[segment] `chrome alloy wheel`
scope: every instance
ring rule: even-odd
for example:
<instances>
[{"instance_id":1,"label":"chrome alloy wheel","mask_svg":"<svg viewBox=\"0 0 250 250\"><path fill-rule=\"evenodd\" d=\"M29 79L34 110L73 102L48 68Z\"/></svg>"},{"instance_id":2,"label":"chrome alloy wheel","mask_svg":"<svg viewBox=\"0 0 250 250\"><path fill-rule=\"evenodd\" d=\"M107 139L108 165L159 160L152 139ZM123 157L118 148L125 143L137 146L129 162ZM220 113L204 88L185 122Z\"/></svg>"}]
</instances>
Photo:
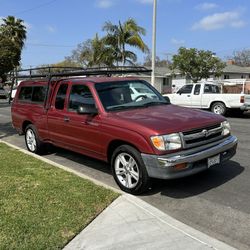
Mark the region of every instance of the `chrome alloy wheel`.
<instances>
[{"instance_id":1,"label":"chrome alloy wheel","mask_svg":"<svg viewBox=\"0 0 250 250\"><path fill-rule=\"evenodd\" d=\"M116 173L117 178L122 185L127 188L131 189L135 187L138 184L139 180L139 169L137 164L135 160L130 154L125 153L121 153L119 154L118 154L115 160L114 166L115 170L115 175Z\"/></svg>"},{"instance_id":2,"label":"chrome alloy wheel","mask_svg":"<svg viewBox=\"0 0 250 250\"><path fill-rule=\"evenodd\" d=\"M213 110L215 114L221 114L225 111L224 110L222 106L218 104L219 105L215 105Z\"/></svg>"},{"instance_id":3,"label":"chrome alloy wheel","mask_svg":"<svg viewBox=\"0 0 250 250\"><path fill-rule=\"evenodd\" d=\"M31 152L34 152L36 150L37 144L35 135L32 129L28 129L26 132L26 142L28 147Z\"/></svg>"}]
</instances>

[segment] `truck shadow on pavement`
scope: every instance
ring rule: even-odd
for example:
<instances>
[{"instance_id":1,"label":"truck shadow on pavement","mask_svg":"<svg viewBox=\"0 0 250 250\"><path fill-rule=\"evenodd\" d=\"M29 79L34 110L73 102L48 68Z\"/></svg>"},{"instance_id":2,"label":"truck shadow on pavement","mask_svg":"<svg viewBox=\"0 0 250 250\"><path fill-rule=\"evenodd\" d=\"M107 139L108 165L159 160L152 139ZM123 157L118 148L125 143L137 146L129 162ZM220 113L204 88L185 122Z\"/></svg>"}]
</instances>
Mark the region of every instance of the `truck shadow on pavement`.
<instances>
[{"instance_id":1,"label":"truck shadow on pavement","mask_svg":"<svg viewBox=\"0 0 250 250\"><path fill-rule=\"evenodd\" d=\"M236 113L232 113L228 112L230 113L226 115L226 118L240 118L245 120L246 119L250 119L250 111L246 112L242 113L244 114L237 114L237 111Z\"/></svg>"},{"instance_id":2,"label":"truck shadow on pavement","mask_svg":"<svg viewBox=\"0 0 250 250\"><path fill-rule=\"evenodd\" d=\"M89 171L85 171L86 167L93 170L93 169L112 175L110 165L102 161L80 154L61 148L53 146L52 145L50 152L46 154L52 154L55 156L62 157L64 163L65 163L65 159L70 161L71 162L70 167L76 170L84 173Z\"/></svg>"},{"instance_id":3,"label":"truck shadow on pavement","mask_svg":"<svg viewBox=\"0 0 250 250\"><path fill-rule=\"evenodd\" d=\"M171 180L154 180L152 190L147 195L152 195L158 193L164 196L167 196L172 198L181 199L190 197L198 195L220 186L229 181L233 179L239 175L244 171L244 167L243 167L238 163L234 161L230 161L219 166L208 169L208 170L195 175L179 179Z\"/></svg>"},{"instance_id":4,"label":"truck shadow on pavement","mask_svg":"<svg viewBox=\"0 0 250 250\"><path fill-rule=\"evenodd\" d=\"M3 138L7 137L17 134L16 130L12 127L12 123L10 122L6 122L8 123L0 123L0 139L5 139Z\"/></svg>"}]
</instances>

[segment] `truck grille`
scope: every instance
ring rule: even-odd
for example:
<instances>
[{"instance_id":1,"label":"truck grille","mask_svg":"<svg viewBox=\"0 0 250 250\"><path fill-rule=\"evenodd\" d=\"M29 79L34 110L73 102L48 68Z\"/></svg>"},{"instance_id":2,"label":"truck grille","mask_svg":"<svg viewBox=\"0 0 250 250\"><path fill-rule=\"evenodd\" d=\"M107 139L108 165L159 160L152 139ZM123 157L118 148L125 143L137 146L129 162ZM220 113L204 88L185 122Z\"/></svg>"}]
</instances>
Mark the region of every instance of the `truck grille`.
<instances>
[{"instance_id":1,"label":"truck grille","mask_svg":"<svg viewBox=\"0 0 250 250\"><path fill-rule=\"evenodd\" d=\"M202 145L219 140L223 138L222 133L223 128L222 128L221 124L217 124L210 126L192 130L190 131L186 131L181 133L182 141L183 139L184 148L189 148L198 146Z\"/></svg>"}]
</instances>

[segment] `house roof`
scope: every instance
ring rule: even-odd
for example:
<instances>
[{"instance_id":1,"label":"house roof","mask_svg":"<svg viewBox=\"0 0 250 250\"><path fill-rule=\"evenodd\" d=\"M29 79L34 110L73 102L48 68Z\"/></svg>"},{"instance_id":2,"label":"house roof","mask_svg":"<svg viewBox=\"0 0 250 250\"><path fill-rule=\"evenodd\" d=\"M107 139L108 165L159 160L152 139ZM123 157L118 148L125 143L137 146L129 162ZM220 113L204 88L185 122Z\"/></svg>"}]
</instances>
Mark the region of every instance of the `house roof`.
<instances>
[{"instance_id":1,"label":"house roof","mask_svg":"<svg viewBox=\"0 0 250 250\"><path fill-rule=\"evenodd\" d=\"M223 70L224 73L228 73L243 74L250 74L250 67L244 67L236 65L227 64L225 68ZM172 75L173 71L168 67L156 67L155 71L157 75L166 76L168 76ZM181 74L179 70L178 69L173 72L177 75Z\"/></svg>"},{"instance_id":2,"label":"house roof","mask_svg":"<svg viewBox=\"0 0 250 250\"><path fill-rule=\"evenodd\" d=\"M227 64L223 71L225 73L240 73L238 74L243 73L250 74L250 67L244 67L232 64Z\"/></svg>"}]
</instances>

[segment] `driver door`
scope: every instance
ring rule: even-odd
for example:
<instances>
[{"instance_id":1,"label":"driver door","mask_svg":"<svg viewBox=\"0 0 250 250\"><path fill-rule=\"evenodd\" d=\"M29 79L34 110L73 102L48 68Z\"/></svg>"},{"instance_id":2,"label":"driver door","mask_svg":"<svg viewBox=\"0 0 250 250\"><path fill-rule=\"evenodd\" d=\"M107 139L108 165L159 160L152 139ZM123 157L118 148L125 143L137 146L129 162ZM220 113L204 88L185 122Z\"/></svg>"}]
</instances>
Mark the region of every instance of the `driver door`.
<instances>
[{"instance_id":1,"label":"driver door","mask_svg":"<svg viewBox=\"0 0 250 250\"><path fill-rule=\"evenodd\" d=\"M174 100L173 98L172 103L178 105L188 107L192 107L192 96L193 84L186 84L188 85L184 85L181 89L180 88L174 96Z\"/></svg>"},{"instance_id":2,"label":"driver door","mask_svg":"<svg viewBox=\"0 0 250 250\"><path fill-rule=\"evenodd\" d=\"M77 111L80 106L90 105L95 106L95 102L92 94L90 90L87 85L81 84L69 84L68 97L66 102L64 106L62 118L60 121L60 131L57 132L60 134L59 139L64 141L60 142L64 147L93 157L102 158L103 150L100 135L100 120L99 115L83 114L79 114ZM49 124L52 128L56 110L49 115Z\"/></svg>"}]
</instances>

